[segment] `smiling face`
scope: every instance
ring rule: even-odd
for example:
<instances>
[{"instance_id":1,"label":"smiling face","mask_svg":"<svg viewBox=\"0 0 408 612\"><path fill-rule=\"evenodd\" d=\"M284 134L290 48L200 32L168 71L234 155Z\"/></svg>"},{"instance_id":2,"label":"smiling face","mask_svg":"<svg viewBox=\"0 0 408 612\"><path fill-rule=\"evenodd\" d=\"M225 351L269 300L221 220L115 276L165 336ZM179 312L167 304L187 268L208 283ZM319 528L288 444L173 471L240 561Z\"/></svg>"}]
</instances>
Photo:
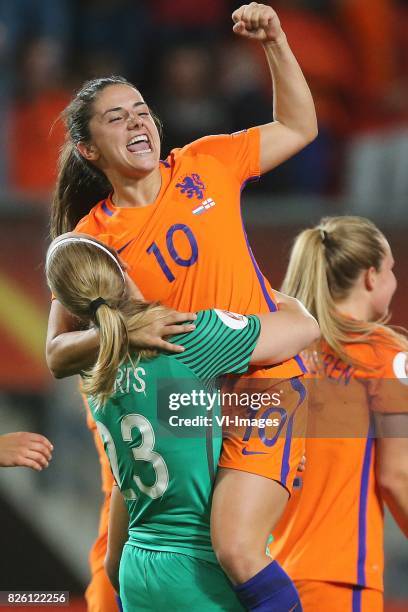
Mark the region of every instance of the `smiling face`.
<instances>
[{"instance_id":1,"label":"smiling face","mask_svg":"<svg viewBox=\"0 0 408 612\"><path fill-rule=\"evenodd\" d=\"M157 127L144 100L139 91L125 84L117 84L106 87L98 94L93 105L93 114L89 124L91 143L81 143L77 145L80 152L87 160L93 163L109 177L113 174L126 177L141 178L149 174L158 167L160 156L160 139Z\"/></svg>"}]
</instances>

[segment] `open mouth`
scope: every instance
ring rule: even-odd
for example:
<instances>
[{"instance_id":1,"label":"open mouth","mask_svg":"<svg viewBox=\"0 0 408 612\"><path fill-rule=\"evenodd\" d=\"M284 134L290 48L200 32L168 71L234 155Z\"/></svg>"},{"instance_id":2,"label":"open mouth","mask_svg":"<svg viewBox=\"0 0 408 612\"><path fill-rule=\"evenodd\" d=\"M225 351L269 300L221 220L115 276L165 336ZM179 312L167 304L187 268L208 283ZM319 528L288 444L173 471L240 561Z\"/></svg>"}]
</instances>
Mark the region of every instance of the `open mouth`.
<instances>
[{"instance_id":1,"label":"open mouth","mask_svg":"<svg viewBox=\"0 0 408 612\"><path fill-rule=\"evenodd\" d=\"M150 153L152 152L152 148L148 137L145 133L140 135L136 136L131 139L126 146L127 150L132 153L140 155Z\"/></svg>"}]
</instances>

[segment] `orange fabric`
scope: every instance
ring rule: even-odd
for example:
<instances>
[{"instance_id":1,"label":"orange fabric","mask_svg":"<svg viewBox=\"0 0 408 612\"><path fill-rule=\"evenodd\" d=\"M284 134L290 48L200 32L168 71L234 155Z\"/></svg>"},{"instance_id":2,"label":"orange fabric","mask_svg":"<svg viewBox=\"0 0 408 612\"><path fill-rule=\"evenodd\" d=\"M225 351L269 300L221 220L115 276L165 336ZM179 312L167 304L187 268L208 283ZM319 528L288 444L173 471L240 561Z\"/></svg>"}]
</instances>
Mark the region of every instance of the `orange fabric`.
<instances>
[{"instance_id":1,"label":"orange fabric","mask_svg":"<svg viewBox=\"0 0 408 612\"><path fill-rule=\"evenodd\" d=\"M272 405L265 406L256 411L237 408L233 405L227 410L223 408L223 414L231 413L231 419L237 414L243 419L250 417L258 420L265 419L275 419L284 426L267 426L263 429L256 426L238 428L232 427L224 432L224 439L223 450L219 463L219 467L239 470L260 475L278 481L291 493L299 464L304 453L307 418L307 401L294 391L290 381L270 381L277 384L267 390L270 397L274 393L279 393L279 405ZM240 394L247 392L254 398L259 389L255 387L253 380L249 381L247 377L243 377L233 385L233 389L223 389L224 392L233 391ZM261 391L266 392L265 383L261 381ZM305 388L300 381L301 388Z\"/></svg>"},{"instance_id":2,"label":"orange fabric","mask_svg":"<svg viewBox=\"0 0 408 612\"><path fill-rule=\"evenodd\" d=\"M355 58L360 67L359 92L365 97L385 95L386 89L396 76L396 54L394 29L395 9L391 0L360 0L356 2L352 0L347 0L338 4L340 16L344 21L350 38L355 50Z\"/></svg>"},{"instance_id":3,"label":"orange fabric","mask_svg":"<svg viewBox=\"0 0 408 612\"><path fill-rule=\"evenodd\" d=\"M253 455L245 456L242 453L243 447L242 440L238 438L232 438L224 441L223 450L219 463L219 467L223 468L234 469L258 475L274 480L284 485L290 494L292 494L294 481L297 474L297 469L302 458L305 452L305 444L304 439L295 438L291 443L287 478L282 483L283 458L286 440L282 435L272 448L265 451L265 446L260 439L251 440L250 445L247 447Z\"/></svg>"},{"instance_id":4,"label":"orange fabric","mask_svg":"<svg viewBox=\"0 0 408 612\"><path fill-rule=\"evenodd\" d=\"M240 211L240 190L245 181L259 176L260 136L257 127L237 134L205 137L183 148L172 151L166 161L160 165L162 184L158 197L153 204L141 208L127 207L115 207L110 199L98 203L77 226L76 231L93 235L119 251L121 257L129 266L129 272L147 300L160 300L163 304L186 311L217 307L241 313L260 313L269 311L267 300L273 300L273 292L268 282L257 269L247 242ZM301 375L303 371L296 360L291 360L268 370L256 370L254 377L284 379ZM279 479L282 457L280 452L275 465L268 464L270 477ZM106 475L109 468L106 455L100 452L102 468ZM265 475L265 467L258 464L250 469ZM202 209L203 203L210 207ZM108 485L108 477L103 480Z\"/></svg>"},{"instance_id":5,"label":"orange fabric","mask_svg":"<svg viewBox=\"0 0 408 612\"><path fill-rule=\"evenodd\" d=\"M372 372L351 368L340 361L326 345L321 356L323 378L317 371L308 388L309 399L308 436L306 440L307 468L300 479L283 517L274 535L276 540L270 547L270 554L277 558L294 580L311 580L346 583L379 590L383 590L383 508L375 480L375 439L369 433L371 411L386 412L406 412L408 408L408 388L405 369L406 355L397 348L388 346L380 333L374 347L367 345L349 345L346 350L352 356L375 368Z\"/></svg>"},{"instance_id":6,"label":"orange fabric","mask_svg":"<svg viewBox=\"0 0 408 612\"><path fill-rule=\"evenodd\" d=\"M279 12L279 17L292 49L308 79L312 79L313 83L338 91L347 92L356 81L355 60L347 42L336 24L315 12L308 10L281 8Z\"/></svg>"},{"instance_id":7,"label":"orange fabric","mask_svg":"<svg viewBox=\"0 0 408 612\"><path fill-rule=\"evenodd\" d=\"M104 560L107 548L107 530L109 519L109 510L110 506L111 492L105 494L101 509L98 533L97 539L94 543L90 552L89 559L90 565L93 573L100 570L103 570L104 566Z\"/></svg>"},{"instance_id":8,"label":"orange fabric","mask_svg":"<svg viewBox=\"0 0 408 612\"><path fill-rule=\"evenodd\" d=\"M295 585L299 593L302 605L303 612L383 612L383 595L381 591L370 589L361 589L360 592L353 591L353 587L347 584L324 582L307 580L303 581L295 581ZM355 605L360 598L360 606ZM355 604L353 608L353 594L355 599Z\"/></svg>"},{"instance_id":9,"label":"orange fabric","mask_svg":"<svg viewBox=\"0 0 408 612\"><path fill-rule=\"evenodd\" d=\"M87 608L88 612L118 612L119 608L117 603L115 591L110 583L108 578L103 570L100 570L92 574L92 579L87 588L85 593L85 597L87 604Z\"/></svg>"},{"instance_id":10,"label":"orange fabric","mask_svg":"<svg viewBox=\"0 0 408 612\"><path fill-rule=\"evenodd\" d=\"M116 600L115 591L110 582L104 570L104 563L107 547L107 538L109 518L109 512L111 493L109 492L105 494L101 510L98 536L91 549L89 559L91 574L91 580L86 590L85 595L88 612L118 612L118 605ZM95 439L103 471L106 467L109 471L109 465L98 434L96 432Z\"/></svg>"},{"instance_id":11,"label":"orange fabric","mask_svg":"<svg viewBox=\"0 0 408 612\"><path fill-rule=\"evenodd\" d=\"M77 226L76 231L93 235L119 251L121 257L130 267L129 272L147 300L159 300L166 305L182 310L196 310L216 307L242 313L259 313L269 311L267 299L273 301L273 292L267 280L256 270L243 228L240 210L240 188L246 180L259 176L259 129L253 128L236 134L205 137L181 149L175 149L161 166L162 184L159 195L153 204L143 207L115 207L110 199L97 204ZM267 370L267 377L286 378L303 374L296 360L292 359L283 364ZM211 207L200 212L203 202Z\"/></svg>"},{"instance_id":12,"label":"orange fabric","mask_svg":"<svg viewBox=\"0 0 408 612\"><path fill-rule=\"evenodd\" d=\"M59 150L64 141L64 127L62 121L56 121L59 115L69 102L70 96L65 91L46 92L46 94L23 104L18 104L12 118L11 127L12 136L10 140L11 172L11 179L15 188L35 194L42 195L50 193L55 186L57 162Z\"/></svg>"},{"instance_id":13,"label":"orange fabric","mask_svg":"<svg viewBox=\"0 0 408 612\"><path fill-rule=\"evenodd\" d=\"M115 592L104 570L104 561L107 549L107 539L109 519L109 512L111 492L114 481L107 456L104 450L103 444L98 432L87 402L85 396L83 396L87 411L87 423L92 432L97 450L101 467L102 489L105 495L101 509L98 533L98 536L91 549L89 556L89 561L91 573L91 580L88 586L85 594L88 612L118 612L118 607L115 596Z\"/></svg>"}]
</instances>

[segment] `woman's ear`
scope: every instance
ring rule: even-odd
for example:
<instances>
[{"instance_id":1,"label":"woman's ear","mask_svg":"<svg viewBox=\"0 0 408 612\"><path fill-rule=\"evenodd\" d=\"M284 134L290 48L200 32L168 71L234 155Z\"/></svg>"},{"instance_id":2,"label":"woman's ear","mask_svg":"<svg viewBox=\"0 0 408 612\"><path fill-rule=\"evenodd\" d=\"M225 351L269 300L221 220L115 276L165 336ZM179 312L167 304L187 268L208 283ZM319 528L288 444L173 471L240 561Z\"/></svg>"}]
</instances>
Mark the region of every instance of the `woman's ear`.
<instances>
[{"instance_id":1,"label":"woman's ear","mask_svg":"<svg viewBox=\"0 0 408 612\"><path fill-rule=\"evenodd\" d=\"M100 156L98 149L93 145L89 145L83 142L80 142L75 145L78 151L82 157L91 162L94 162L98 160Z\"/></svg>"},{"instance_id":2,"label":"woman's ear","mask_svg":"<svg viewBox=\"0 0 408 612\"><path fill-rule=\"evenodd\" d=\"M365 287L368 291L372 291L374 288L376 284L377 278L377 271L373 266L364 272L364 281Z\"/></svg>"}]
</instances>

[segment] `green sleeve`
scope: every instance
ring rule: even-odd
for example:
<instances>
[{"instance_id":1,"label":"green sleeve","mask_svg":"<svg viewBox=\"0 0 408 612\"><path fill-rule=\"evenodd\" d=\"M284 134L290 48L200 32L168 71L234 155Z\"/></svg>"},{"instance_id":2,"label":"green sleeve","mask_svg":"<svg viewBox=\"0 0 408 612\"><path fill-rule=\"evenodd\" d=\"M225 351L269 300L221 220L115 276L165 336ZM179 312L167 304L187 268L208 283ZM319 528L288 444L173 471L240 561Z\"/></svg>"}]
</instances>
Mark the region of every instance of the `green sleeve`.
<instances>
[{"instance_id":1,"label":"green sleeve","mask_svg":"<svg viewBox=\"0 0 408 612\"><path fill-rule=\"evenodd\" d=\"M190 368L200 378L206 380L230 373L243 373L248 370L250 358L258 340L261 328L259 318L253 315L249 316L238 315L215 309L197 312L196 329L188 334L181 334L171 338L171 342L183 345L186 350L182 353L173 356Z\"/></svg>"}]
</instances>

